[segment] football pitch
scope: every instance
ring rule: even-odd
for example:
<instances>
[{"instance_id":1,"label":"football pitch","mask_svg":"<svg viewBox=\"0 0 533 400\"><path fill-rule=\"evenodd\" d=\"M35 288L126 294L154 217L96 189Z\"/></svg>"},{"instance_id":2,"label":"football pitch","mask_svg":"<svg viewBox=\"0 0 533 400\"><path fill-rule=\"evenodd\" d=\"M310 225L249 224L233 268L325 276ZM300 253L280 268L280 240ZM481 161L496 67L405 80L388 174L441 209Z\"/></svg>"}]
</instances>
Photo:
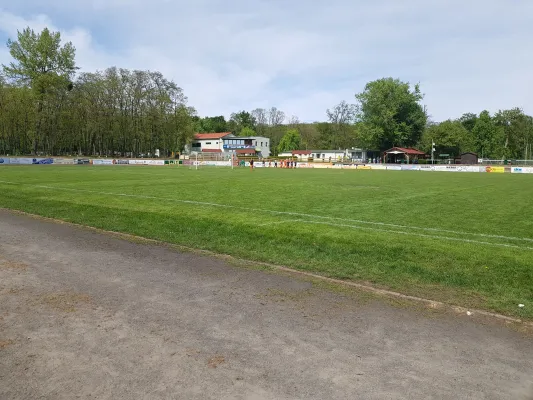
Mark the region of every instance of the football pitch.
<instances>
[{"instance_id":1,"label":"football pitch","mask_svg":"<svg viewBox=\"0 0 533 400\"><path fill-rule=\"evenodd\" d=\"M407 171L374 171L250 169L201 168L196 170L187 167L69 166L0 166L0 207L18 210L113 231L132 234L198 249L203 249L248 260L278 264L335 278L366 283L408 294L468 307L485 309L532 320L533 313L533 177L520 174L459 173Z\"/></svg>"}]
</instances>

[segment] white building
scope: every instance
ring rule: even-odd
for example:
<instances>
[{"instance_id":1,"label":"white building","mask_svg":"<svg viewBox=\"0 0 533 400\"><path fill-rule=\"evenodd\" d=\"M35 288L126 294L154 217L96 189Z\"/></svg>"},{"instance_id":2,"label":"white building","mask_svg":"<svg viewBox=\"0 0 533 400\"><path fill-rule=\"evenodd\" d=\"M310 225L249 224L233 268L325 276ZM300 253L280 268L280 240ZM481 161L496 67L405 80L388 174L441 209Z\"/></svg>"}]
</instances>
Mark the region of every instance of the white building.
<instances>
[{"instance_id":1,"label":"white building","mask_svg":"<svg viewBox=\"0 0 533 400\"><path fill-rule=\"evenodd\" d=\"M193 141L188 152L209 153L218 153L222 155L229 156L233 154L238 155L254 155L264 158L270 157L270 139L258 136L241 137L233 135L231 132L224 132L222 133L199 133L195 134Z\"/></svg>"},{"instance_id":2,"label":"white building","mask_svg":"<svg viewBox=\"0 0 533 400\"><path fill-rule=\"evenodd\" d=\"M232 135L231 132L224 132L222 133L201 133L195 134L194 138L191 144L190 150L191 152L206 153L223 153L223 138L229 135Z\"/></svg>"},{"instance_id":3,"label":"white building","mask_svg":"<svg viewBox=\"0 0 533 400\"><path fill-rule=\"evenodd\" d=\"M355 148L350 149L340 150L297 150L285 152L279 154L280 157L296 157L300 161L309 161L307 160L330 162L347 160L357 162L362 162L367 159L367 154L366 150Z\"/></svg>"}]
</instances>

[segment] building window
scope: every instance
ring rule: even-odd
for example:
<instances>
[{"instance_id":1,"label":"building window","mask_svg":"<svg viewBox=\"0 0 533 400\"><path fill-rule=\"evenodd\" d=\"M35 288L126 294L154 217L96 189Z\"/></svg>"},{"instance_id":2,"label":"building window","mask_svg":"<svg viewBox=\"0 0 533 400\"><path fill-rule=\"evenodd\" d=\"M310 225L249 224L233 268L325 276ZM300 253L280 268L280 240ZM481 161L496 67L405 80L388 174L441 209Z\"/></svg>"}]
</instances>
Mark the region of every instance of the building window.
<instances>
[{"instance_id":1,"label":"building window","mask_svg":"<svg viewBox=\"0 0 533 400\"><path fill-rule=\"evenodd\" d=\"M201 143L192 143L192 147L195 148L201 147Z\"/></svg>"},{"instance_id":2,"label":"building window","mask_svg":"<svg viewBox=\"0 0 533 400\"><path fill-rule=\"evenodd\" d=\"M207 142L204 144L208 145L211 145L211 142Z\"/></svg>"},{"instance_id":3,"label":"building window","mask_svg":"<svg viewBox=\"0 0 533 400\"><path fill-rule=\"evenodd\" d=\"M261 142L261 147L263 147L263 142Z\"/></svg>"}]
</instances>

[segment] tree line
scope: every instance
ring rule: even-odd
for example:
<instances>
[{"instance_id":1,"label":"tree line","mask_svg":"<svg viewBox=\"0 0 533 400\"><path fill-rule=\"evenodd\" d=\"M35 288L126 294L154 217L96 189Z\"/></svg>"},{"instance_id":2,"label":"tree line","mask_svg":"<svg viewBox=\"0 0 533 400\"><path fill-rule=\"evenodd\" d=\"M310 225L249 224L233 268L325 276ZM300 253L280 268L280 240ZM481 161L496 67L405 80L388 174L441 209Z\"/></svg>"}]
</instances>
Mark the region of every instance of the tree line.
<instances>
[{"instance_id":1,"label":"tree line","mask_svg":"<svg viewBox=\"0 0 533 400\"><path fill-rule=\"evenodd\" d=\"M158 72L130 70L112 67L104 71L77 73L74 47L71 42L62 44L60 34L46 29L39 33L27 28L17 34L17 40L6 43L14 61L3 66L0 78L0 154L92 155L125 156L153 155L158 148L163 156L181 152L192 140L195 132L230 132L242 136L264 136L270 138L273 152L303 149L339 149L357 147L380 151L396 146L418 148L428 153L435 142L436 153L454 156L470 151L491 159L531 159L531 146L533 142L533 119L518 108L498 111L492 115L486 110L478 114L468 113L457 119L438 123L431 120L423 103L423 95L419 86L391 78L385 78L370 82L356 95L353 103L342 101L326 111L326 121L304 123L276 108L235 111L227 120L224 116L199 116L179 86Z\"/></svg>"}]
</instances>

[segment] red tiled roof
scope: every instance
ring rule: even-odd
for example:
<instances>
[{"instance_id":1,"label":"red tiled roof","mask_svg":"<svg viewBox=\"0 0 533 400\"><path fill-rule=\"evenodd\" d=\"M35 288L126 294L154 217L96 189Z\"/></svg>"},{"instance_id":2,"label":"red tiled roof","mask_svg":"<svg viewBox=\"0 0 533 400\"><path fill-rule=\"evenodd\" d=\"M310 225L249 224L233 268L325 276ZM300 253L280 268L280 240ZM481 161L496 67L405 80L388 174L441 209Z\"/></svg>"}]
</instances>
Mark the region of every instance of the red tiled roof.
<instances>
[{"instance_id":1,"label":"red tiled roof","mask_svg":"<svg viewBox=\"0 0 533 400\"><path fill-rule=\"evenodd\" d=\"M296 150L292 151L292 154L295 155L308 155L312 153L311 151L305 150Z\"/></svg>"},{"instance_id":2,"label":"red tiled roof","mask_svg":"<svg viewBox=\"0 0 533 400\"><path fill-rule=\"evenodd\" d=\"M389 153L393 151L398 151L406 154L415 155L423 155L427 154L423 152L416 149L408 148L394 147L386 151L385 152L385 153Z\"/></svg>"},{"instance_id":3,"label":"red tiled roof","mask_svg":"<svg viewBox=\"0 0 533 400\"><path fill-rule=\"evenodd\" d=\"M236 153L239 154L249 154L256 153L256 150L254 149L236 149Z\"/></svg>"},{"instance_id":4,"label":"red tiled roof","mask_svg":"<svg viewBox=\"0 0 533 400\"><path fill-rule=\"evenodd\" d=\"M231 132L224 132L220 133L196 133L194 136L194 140L199 140L220 139L231 134Z\"/></svg>"},{"instance_id":5,"label":"red tiled roof","mask_svg":"<svg viewBox=\"0 0 533 400\"><path fill-rule=\"evenodd\" d=\"M202 152L211 153L222 153L222 150L218 149L202 149Z\"/></svg>"}]
</instances>

